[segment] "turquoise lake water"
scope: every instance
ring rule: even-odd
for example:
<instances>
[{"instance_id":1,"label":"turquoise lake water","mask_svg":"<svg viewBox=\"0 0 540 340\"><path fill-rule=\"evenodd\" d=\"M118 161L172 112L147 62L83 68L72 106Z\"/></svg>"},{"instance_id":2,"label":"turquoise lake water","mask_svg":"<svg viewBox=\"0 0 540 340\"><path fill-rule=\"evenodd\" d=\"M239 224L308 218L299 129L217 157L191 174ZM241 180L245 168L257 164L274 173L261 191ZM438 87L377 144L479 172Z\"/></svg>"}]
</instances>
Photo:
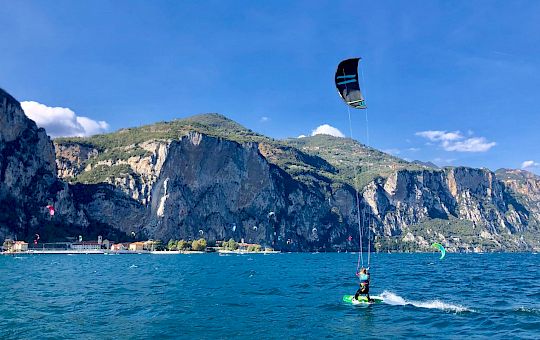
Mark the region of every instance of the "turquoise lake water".
<instances>
[{"instance_id":1,"label":"turquoise lake water","mask_svg":"<svg viewBox=\"0 0 540 340\"><path fill-rule=\"evenodd\" d=\"M383 295L386 303L366 306L346 305L341 300L344 294L354 294L358 285L355 276L357 255L349 253L293 254L219 256L215 254L169 255L36 255L0 256L0 339L204 339L211 338L226 339L249 338L253 339L388 338L426 337L433 338L540 338L540 254L449 254L440 262L437 254L372 254L372 295Z\"/></svg>"}]
</instances>

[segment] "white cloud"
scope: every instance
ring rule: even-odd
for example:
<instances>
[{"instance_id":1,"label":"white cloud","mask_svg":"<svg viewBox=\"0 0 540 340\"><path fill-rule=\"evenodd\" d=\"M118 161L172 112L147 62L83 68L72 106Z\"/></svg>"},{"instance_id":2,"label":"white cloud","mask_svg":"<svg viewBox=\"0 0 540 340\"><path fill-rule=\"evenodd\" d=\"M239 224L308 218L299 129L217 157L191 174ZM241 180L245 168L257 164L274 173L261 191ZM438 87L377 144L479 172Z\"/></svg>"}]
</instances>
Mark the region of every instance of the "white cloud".
<instances>
[{"instance_id":1,"label":"white cloud","mask_svg":"<svg viewBox=\"0 0 540 340\"><path fill-rule=\"evenodd\" d=\"M298 138L304 138L307 136L302 134L297 137Z\"/></svg>"},{"instance_id":2,"label":"white cloud","mask_svg":"<svg viewBox=\"0 0 540 340\"><path fill-rule=\"evenodd\" d=\"M459 139L463 138L463 137L459 131L450 132L435 130L430 130L426 131L423 131L415 133L415 135L423 137L428 139L431 141L450 141Z\"/></svg>"},{"instance_id":3,"label":"white cloud","mask_svg":"<svg viewBox=\"0 0 540 340\"><path fill-rule=\"evenodd\" d=\"M463 141L452 142L444 141L442 145L446 151L471 152L483 152L487 151L496 145L496 142L489 142L483 137L476 137L472 138L469 138Z\"/></svg>"},{"instance_id":4,"label":"white cloud","mask_svg":"<svg viewBox=\"0 0 540 340\"><path fill-rule=\"evenodd\" d=\"M260 122L263 123L267 122L271 119L270 118L266 116L262 116L264 117L261 117Z\"/></svg>"},{"instance_id":5,"label":"white cloud","mask_svg":"<svg viewBox=\"0 0 540 340\"><path fill-rule=\"evenodd\" d=\"M86 117L77 116L71 109L60 107L50 107L34 101L23 101L21 105L26 114L30 119L34 120L39 127L45 128L47 134L53 138L58 137L78 136L82 137L104 132L110 127L105 121L96 121Z\"/></svg>"},{"instance_id":6,"label":"white cloud","mask_svg":"<svg viewBox=\"0 0 540 340\"><path fill-rule=\"evenodd\" d=\"M532 160L526 160L528 161L524 161L521 166L522 169L537 167L539 167L540 165L540 163L536 162Z\"/></svg>"},{"instance_id":7,"label":"white cloud","mask_svg":"<svg viewBox=\"0 0 540 340\"><path fill-rule=\"evenodd\" d=\"M429 130L415 133L415 135L425 138L432 142L437 142L445 151L470 152L484 152L489 150L497 144L496 142L491 142L483 137L473 137L467 138L459 131L450 132L437 130ZM473 132L469 130L467 133L470 137ZM432 145L429 141L426 145Z\"/></svg>"},{"instance_id":8,"label":"white cloud","mask_svg":"<svg viewBox=\"0 0 540 340\"><path fill-rule=\"evenodd\" d=\"M108 130L109 126L105 121L95 121L89 118L85 117L77 117L77 122L82 125L86 133L86 135L92 135L104 132L104 131Z\"/></svg>"},{"instance_id":9,"label":"white cloud","mask_svg":"<svg viewBox=\"0 0 540 340\"><path fill-rule=\"evenodd\" d=\"M345 135L338 129L327 124L323 124L312 131L311 135L314 136L319 134L323 134L330 135L337 137L345 137Z\"/></svg>"},{"instance_id":10,"label":"white cloud","mask_svg":"<svg viewBox=\"0 0 540 340\"><path fill-rule=\"evenodd\" d=\"M413 147L406 149L411 152L415 152L420 151L420 148Z\"/></svg>"}]
</instances>

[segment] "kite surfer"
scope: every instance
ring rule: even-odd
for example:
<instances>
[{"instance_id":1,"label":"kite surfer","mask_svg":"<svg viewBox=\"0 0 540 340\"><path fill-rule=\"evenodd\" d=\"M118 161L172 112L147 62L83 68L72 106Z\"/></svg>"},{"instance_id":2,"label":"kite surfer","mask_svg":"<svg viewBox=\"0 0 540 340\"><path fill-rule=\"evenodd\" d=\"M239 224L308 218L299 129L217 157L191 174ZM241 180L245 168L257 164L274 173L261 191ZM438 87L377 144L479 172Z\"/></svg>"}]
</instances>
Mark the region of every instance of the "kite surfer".
<instances>
[{"instance_id":1,"label":"kite surfer","mask_svg":"<svg viewBox=\"0 0 540 340\"><path fill-rule=\"evenodd\" d=\"M359 277L360 281L360 287L355 294L354 299L358 300L359 295L366 295L368 302L373 302L369 295L370 274L366 268L362 268L358 274L356 275Z\"/></svg>"},{"instance_id":2,"label":"kite surfer","mask_svg":"<svg viewBox=\"0 0 540 340\"><path fill-rule=\"evenodd\" d=\"M358 68L361 58L351 58L340 62L335 73L335 85L342 99L346 102L349 118L350 138L353 139L352 126L350 107L357 109L366 110L366 140L369 145L369 136L367 124L367 108L365 100L360 88ZM356 210L359 238L359 249L356 273L360 281L360 287L354 296L353 301L358 301L359 295L366 295L368 303L374 302L369 295L370 276L367 269L364 265L363 252L363 242L365 223L365 214L360 215L360 203L359 188L357 187L357 176L360 168L354 167L355 174ZM367 228L368 233L367 266L369 269L371 248L370 237L370 224ZM353 240L350 235L348 241Z\"/></svg>"}]
</instances>

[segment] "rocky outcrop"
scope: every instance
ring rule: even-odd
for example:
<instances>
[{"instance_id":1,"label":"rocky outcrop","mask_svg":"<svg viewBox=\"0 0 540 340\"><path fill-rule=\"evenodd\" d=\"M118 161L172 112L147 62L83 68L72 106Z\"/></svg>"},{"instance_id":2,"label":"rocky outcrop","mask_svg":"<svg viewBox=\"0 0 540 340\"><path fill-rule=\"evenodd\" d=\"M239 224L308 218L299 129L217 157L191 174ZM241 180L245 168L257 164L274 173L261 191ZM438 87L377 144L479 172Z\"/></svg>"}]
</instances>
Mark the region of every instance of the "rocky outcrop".
<instances>
[{"instance_id":1,"label":"rocky outcrop","mask_svg":"<svg viewBox=\"0 0 540 340\"><path fill-rule=\"evenodd\" d=\"M404 242L411 242L420 247L429 245L426 239L445 242L451 249L477 251L489 249L520 249L528 247L520 236L525 232L538 232L539 228L537 221L539 216L533 209L516 204L516 199L503 183L497 179L494 173L486 169L477 169L459 167L440 170L409 171L400 170L382 182L370 184L363 193L363 198L371 208L376 217L379 229L373 231L376 235L390 238L395 237ZM446 221L442 228L429 227L440 223ZM488 239L491 244L482 246L478 245ZM467 242L461 236L470 232ZM538 245L532 240L534 247Z\"/></svg>"},{"instance_id":2,"label":"rocky outcrop","mask_svg":"<svg viewBox=\"0 0 540 340\"><path fill-rule=\"evenodd\" d=\"M55 153L57 170L59 178L69 179L74 177L84 171L84 165L86 161L93 157L97 156L98 150L90 146L75 143L69 144L55 145Z\"/></svg>"},{"instance_id":3,"label":"rocky outcrop","mask_svg":"<svg viewBox=\"0 0 540 340\"><path fill-rule=\"evenodd\" d=\"M114 241L144 239L147 237L143 229L145 225L146 215L146 207L130 197L114 186L107 184L76 184L71 186L74 202L78 209L87 217L91 224L91 228L86 229L84 233L86 237L90 236L93 237L99 235Z\"/></svg>"},{"instance_id":4,"label":"rocky outcrop","mask_svg":"<svg viewBox=\"0 0 540 340\"><path fill-rule=\"evenodd\" d=\"M82 234L86 237L116 235L119 240L126 237L114 231L120 226L119 219L130 221L126 216L132 216L132 209L122 209L131 198L123 194L123 198L111 195L94 197L90 200L81 200L81 197L88 197L87 191L93 188L87 185L79 186L75 192L70 185L57 177L57 172L54 146L44 129L38 128L34 122L26 117L18 101L6 92L0 89L0 243L6 238L14 238L31 241L37 232L40 236L40 242L63 240L67 236L74 236ZM100 199L106 200L112 207L109 211L108 217L105 222L93 209ZM79 145L74 145L78 151L71 154L74 166L82 157L86 157L86 149ZM81 170L66 166L62 174L66 175L73 174ZM54 205L56 215L50 216L46 205ZM116 214L124 212L124 216ZM142 222L138 222L139 228Z\"/></svg>"},{"instance_id":5,"label":"rocky outcrop","mask_svg":"<svg viewBox=\"0 0 540 340\"><path fill-rule=\"evenodd\" d=\"M540 216L540 177L528 171L512 169L501 169L496 172L497 177L514 195L519 196L520 200L526 202L527 209L531 210L536 216Z\"/></svg>"},{"instance_id":6,"label":"rocky outcrop","mask_svg":"<svg viewBox=\"0 0 540 340\"><path fill-rule=\"evenodd\" d=\"M0 228L2 236L17 235L22 238L57 224L61 228L71 225L86 226L88 222L83 214L76 210L72 200L68 184L57 179L56 173L54 147L44 129L38 128L35 123L26 117L20 105L12 96L0 89ZM45 207L49 204L54 204L58 211L58 215L55 220L51 219Z\"/></svg>"},{"instance_id":7,"label":"rocky outcrop","mask_svg":"<svg viewBox=\"0 0 540 340\"><path fill-rule=\"evenodd\" d=\"M98 171L104 168L124 168L130 170L120 173L122 175L116 174L102 178L102 182L111 184L120 189L126 194L136 200L145 205L150 201L152 188L159 176L169 148L170 141L149 141L141 143L137 146L133 145L123 148L123 152L129 152L135 150L144 152L135 152L133 156L122 158L110 158L96 157L100 154L96 148L86 146L75 143L71 143L55 144L57 152L58 175L68 181L83 173L90 173L93 171Z\"/></svg>"},{"instance_id":8,"label":"rocky outcrop","mask_svg":"<svg viewBox=\"0 0 540 340\"><path fill-rule=\"evenodd\" d=\"M132 182L113 178L114 185L124 192L130 192L133 198L146 205L145 235L163 240L174 239L191 239L202 237L212 241L233 238L291 250L305 250L328 247L337 239L344 240L348 234L348 218L344 220L331 211L331 203L320 193L314 193L301 183L294 180L285 172L267 161L260 153L256 143L239 143L194 132L177 140L154 144L152 155L128 162L134 172L131 178L148 179L144 191L133 190ZM342 189L335 194L348 200L348 204L341 204L352 210L352 192ZM95 203L94 211L107 211ZM115 166L126 161L120 160L109 165ZM352 211L344 212L351 216Z\"/></svg>"}]
</instances>

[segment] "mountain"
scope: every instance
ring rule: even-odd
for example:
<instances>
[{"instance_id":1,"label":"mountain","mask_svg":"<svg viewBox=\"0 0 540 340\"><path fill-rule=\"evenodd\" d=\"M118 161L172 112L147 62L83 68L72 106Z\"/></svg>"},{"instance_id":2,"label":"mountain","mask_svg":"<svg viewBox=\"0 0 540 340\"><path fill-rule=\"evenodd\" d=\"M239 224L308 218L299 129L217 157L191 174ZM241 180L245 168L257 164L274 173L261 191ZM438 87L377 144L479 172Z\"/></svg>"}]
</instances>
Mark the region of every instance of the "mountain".
<instances>
[{"instance_id":1,"label":"mountain","mask_svg":"<svg viewBox=\"0 0 540 340\"><path fill-rule=\"evenodd\" d=\"M441 167L439 167L435 164L431 162L426 162L418 160L415 160L411 162L414 164L416 164L424 167L438 169Z\"/></svg>"},{"instance_id":2,"label":"mountain","mask_svg":"<svg viewBox=\"0 0 540 340\"><path fill-rule=\"evenodd\" d=\"M442 242L450 251L508 251L540 249L540 191L536 177L521 173L510 176L512 169L505 172L461 167L438 168L416 162L408 162L348 139L322 135L295 139L277 140L258 134L219 114L204 114L168 122L163 122L85 138L61 138L53 140L55 157L52 156L52 145L46 134L18 112L18 120L32 127L47 146L32 156L32 141L20 139L19 158L39 157L50 180L37 193L61 185L65 197L63 202L58 196L51 197L64 224L61 228L54 225L55 234L67 235L104 233L111 239L155 238L163 240L205 238L210 241L233 238L293 251L324 250L356 250L359 237L357 221L356 191L360 200L361 223L366 236L364 243L379 251L403 251L428 250L432 242ZM0 227L4 236L13 235L30 238L43 219L26 218L16 223L13 216L0 211ZM38 195L26 196L19 191L12 197L27 214L40 216L47 200ZM0 192L9 192L6 181L0 177ZM10 113L3 108L1 126ZM20 171L21 167L12 166L10 173ZM19 104L11 97L12 108ZM4 129L6 134L13 134L12 129ZM7 159L2 152L1 165Z\"/></svg>"},{"instance_id":3,"label":"mountain","mask_svg":"<svg viewBox=\"0 0 540 340\"><path fill-rule=\"evenodd\" d=\"M60 233L69 226L86 227L88 224L84 217L78 214L70 198L71 194L67 183L58 180L55 164L55 155L54 146L44 130L37 127L35 123L26 117L19 103L4 90L0 89L0 240L13 233L23 236L32 236L40 230L48 229L53 233ZM61 209L64 218L62 224L54 224L46 217L49 215L46 206L52 202L56 202L57 207Z\"/></svg>"},{"instance_id":4,"label":"mountain","mask_svg":"<svg viewBox=\"0 0 540 340\"><path fill-rule=\"evenodd\" d=\"M92 221L89 215L85 213L84 205L80 200L87 195L77 195L81 190L80 186L73 186L58 178L55 157L55 147L43 128L38 128L34 122L26 117L18 101L0 88L0 242L8 237L30 241L39 233L41 242L60 240L67 236L83 235L94 238L99 234L110 238L125 239L124 234L111 221L101 224ZM110 185L98 184L100 185L83 185L85 194L98 187L108 195L107 201L115 207L113 211L122 212L122 199L133 200ZM53 217L49 215L47 205L54 205L56 213ZM132 214L131 210L125 216ZM86 203L93 203L88 199Z\"/></svg>"}]
</instances>

